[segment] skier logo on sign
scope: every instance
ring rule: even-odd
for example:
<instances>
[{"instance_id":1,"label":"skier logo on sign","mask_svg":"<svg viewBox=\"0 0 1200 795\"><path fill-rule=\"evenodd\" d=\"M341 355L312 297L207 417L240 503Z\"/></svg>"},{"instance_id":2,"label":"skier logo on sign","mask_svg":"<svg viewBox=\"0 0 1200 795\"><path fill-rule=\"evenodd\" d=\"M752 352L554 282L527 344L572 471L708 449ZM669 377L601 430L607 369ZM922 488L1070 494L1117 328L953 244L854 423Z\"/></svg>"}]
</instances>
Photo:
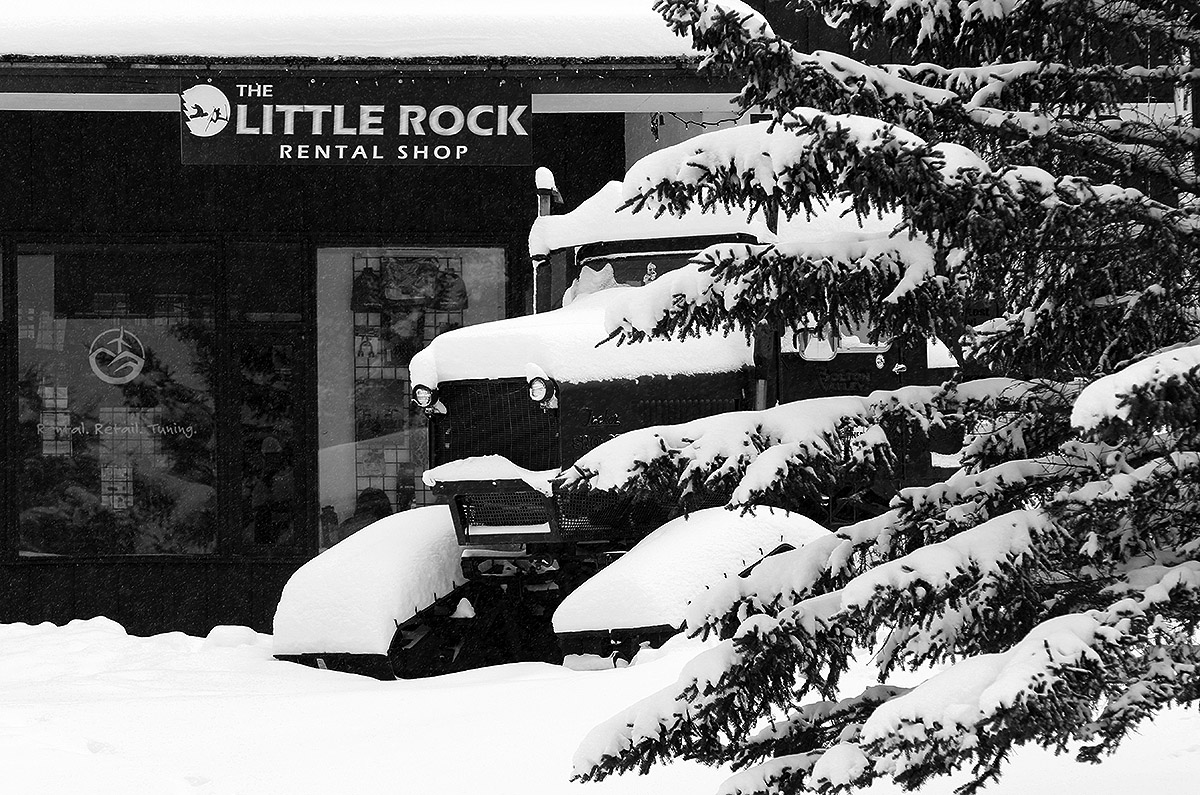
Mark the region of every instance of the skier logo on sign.
<instances>
[{"instance_id":1,"label":"skier logo on sign","mask_svg":"<svg viewBox=\"0 0 1200 795\"><path fill-rule=\"evenodd\" d=\"M181 93L182 112L188 131L193 135L199 137L211 137L225 129L231 117L231 107L228 99L222 91L214 86L206 84L198 84Z\"/></svg>"}]
</instances>

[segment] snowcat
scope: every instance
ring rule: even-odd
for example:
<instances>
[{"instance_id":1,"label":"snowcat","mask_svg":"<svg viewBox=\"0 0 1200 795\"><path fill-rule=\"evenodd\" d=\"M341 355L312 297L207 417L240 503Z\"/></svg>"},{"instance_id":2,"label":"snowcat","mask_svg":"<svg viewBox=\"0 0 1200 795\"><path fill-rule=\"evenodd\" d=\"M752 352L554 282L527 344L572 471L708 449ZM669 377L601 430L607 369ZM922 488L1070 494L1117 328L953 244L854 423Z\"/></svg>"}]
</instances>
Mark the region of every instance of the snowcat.
<instances>
[{"instance_id":1,"label":"snowcat","mask_svg":"<svg viewBox=\"0 0 1200 795\"><path fill-rule=\"evenodd\" d=\"M740 336L705 335L695 338L621 344L607 339L605 316L631 290L683 265L713 243L759 243L776 239L761 216L747 219L742 211L693 213L680 217L623 211L620 182L613 182L569 213L550 216L547 182L538 179L542 201L530 237L530 252L544 279L533 294L555 294L557 309L453 330L439 335L409 363L413 402L428 416L430 465L423 479L448 509L462 564L423 604L393 611L394 631L386 649L350 649L333 634L304 629L281 639L281 627L311 622L294 603L317 604L318 597L301 594L304 569L326 565L352 537L308 563L289 583L276 618L277 658L389 678L428 675L517 660L561 661L564 654L628 659L642 644L656 645L679 630L668 625L552 632L551 616L571 591L673 517L675 508L629 494L617 496L561 490L555 476L599 444L630 430L824 395L863 394L908 383L940 383L954 371L945 350L898 351L886 345L870 345L849 334L838 343L809 339L801 349L785 340L766 346ZM834 212L784 223L779 236L828 235L861 223L852 215ZM389 518L399 534L405 513ZM894 221L883 219L879 230L890 230Z\"/></svg>"}]
</instances>

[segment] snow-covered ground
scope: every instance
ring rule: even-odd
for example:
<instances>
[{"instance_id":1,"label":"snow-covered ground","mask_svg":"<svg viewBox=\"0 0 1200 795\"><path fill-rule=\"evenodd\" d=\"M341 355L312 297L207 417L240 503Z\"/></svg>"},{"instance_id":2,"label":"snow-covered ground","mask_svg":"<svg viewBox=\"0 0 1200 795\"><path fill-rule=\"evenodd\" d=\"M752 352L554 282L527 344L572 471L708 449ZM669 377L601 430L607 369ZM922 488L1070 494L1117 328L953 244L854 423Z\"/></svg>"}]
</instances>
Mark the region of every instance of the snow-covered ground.
<instances>
[{"instance_id":1,"label":"snow-covered ground","mask_svg":"<svg viewBox=\"0 0 1200 795\"><path fill-rule=\"evenodd\" d=\"M219 628L207 640L175 633L146 638L130 637L110 620L94 619L65 626L0 625L0 792L24 795L250 795L369 792L513 795L715 794L728 772L682 763L596 784L569 783L571 755L586 732L614 711L669 683L697 649L688 644L654 661L616 670L577 672L545 664L515 664L421 681L382 682L273 661L270 637L239 628ZM1200 715L1176 710L1142 731L1112 761L1090 768L1038 751L1019 751L1006 779L985 791L1002 795L1192 793L1200 763ZM921 792L948 795L950 782L939 782ZM869 677L855 671L847 688L861 687ZM899 792L878 785L871 795Z\"/></svg>"}]
</instances>

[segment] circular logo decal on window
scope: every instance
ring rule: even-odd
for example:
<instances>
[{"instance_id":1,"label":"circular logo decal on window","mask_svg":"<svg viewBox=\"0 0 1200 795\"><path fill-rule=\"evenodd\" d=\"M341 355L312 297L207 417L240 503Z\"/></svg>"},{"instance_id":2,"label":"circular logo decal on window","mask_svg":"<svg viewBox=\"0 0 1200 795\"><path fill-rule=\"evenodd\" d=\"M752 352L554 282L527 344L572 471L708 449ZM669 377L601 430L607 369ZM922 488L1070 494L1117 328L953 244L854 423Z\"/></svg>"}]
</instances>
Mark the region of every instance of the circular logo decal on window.
<instances>
[{"instance_id":1,"label":"circular logo decal on window","mask_svg":"<svg viewBox=\"0 0 1200 795\"><path fill-rule=\"evenodd\" d=\"M89 363L94 374L103 382L114 385L126 384L135 379L142 371L145 364L145 349L138 337L123 328L113 328L100 333L91 344L89 354Z\"/></svg>"},{"instance_id":2,"label":"circular logo decal on window","mask_svg":"<svg viewBox=\"0 0 1200 795\"><path fill-rule=\"evenodd\" d=\"M216 135L226 127L230 119L231 107L228 99L222 91L214 86L206 84L199 84L181 92L182 111L185 122L190 133L198 137L210 137Z\"/></svg>"}]
</instances>

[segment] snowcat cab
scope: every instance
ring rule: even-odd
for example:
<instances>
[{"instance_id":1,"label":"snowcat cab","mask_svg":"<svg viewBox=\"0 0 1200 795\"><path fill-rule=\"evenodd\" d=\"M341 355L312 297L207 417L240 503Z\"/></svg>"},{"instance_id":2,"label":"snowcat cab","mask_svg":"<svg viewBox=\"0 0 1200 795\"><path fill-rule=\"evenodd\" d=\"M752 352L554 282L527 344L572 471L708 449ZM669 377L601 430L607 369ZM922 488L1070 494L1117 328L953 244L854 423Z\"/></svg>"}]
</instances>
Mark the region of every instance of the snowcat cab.
<instances>
[{"instance_id":1,"label":"snowcat cab","mask_svg":"<svg viewBox=\"0 0 1200 795\"><path fill-rule=\"evenodd\" d=\"M640 644L657 645L679 629L665 625L554 634L550 619L565 596L673 517L673 508L636 495L608 496L560 490L556 477L594 447L627 431L810 397L852 394L944 379L952 371L932 372L924 349L901 360L897 350L860 344L849 334L839 350L819 339L801 347L716 334L622 345L607 338L606 314L622 310L629 291L681 266L714 243L758 243L777 239L760 216L747 219L742 211L695 213L680 217L623 211L620 183L613 182L568 214L539 216L530 232L530 253L549 273L559 309L455 329L439 335L409 362L413 401L429 418L430 468L423 474L426 485L447 503L461 554L461 569L408 618L388 618L397 625L387 652L341 654L346 642L301 637L279 658L383 676L428 675L513 659L561 661L564 654L630 657ZM815 219L787 221L779 236L832 235L858 220L832 211ZM336 565L337 546L310 564ZM283 613L303 615L282 603L276 616L277 642ZM894 221L880 220L880 231L890 230ZM325 611L340 593L329 591Z\"/></svg>"},{"instance_id":2,"label":"snowcat cab","mask_svg":"<svg viewBox=\"0 0 1200 795\"><path fill-rule=\"evenodd\" d=\"M669 519L669 509L632 498L603 498L558 492L552 477L598 445L626 431L811 397L865 393L897 387L902 380L924 384L944 373L931 373L926 350L904 356L888 346L872 346L849 334L835 350L828 341L811 339L801 349L784 340L772 356L740 336L717 336L621 345L606 338L605 316L627 290L686 264L713 243L760 243L775 237L760 218L746 219L742 213L696 212L682 218L621 210L620 184L613 182L569 214L538 217L530 237L531 253L557 270L561 307L552 311L453 330L436 338L410 365L415 401L430 419L430 467L424 481L451 506L459 542L468 547L514 545L590 546L616 552ZM812 220L797 219L784 230L788 235L826 235L859 222L832 212Z\"/></svg>"},{"instance_id":3,"label":"snowcat cab","mask_svg":"<svg viewBox=\"0 0 1200 795\"><path fill-rule=\"evenodd\" d=\"M691 261L697 253L716 243L758 243L775 238L763 221L735 213L711 212L678 218L621 210L620 183L612 183L569 214L538 217L531 233L531 253L549 262L553 281L564 285L560 309L459 329L440 335L410 363L414 400L429 415L430 466L424 482L449 505L469 579L518 572L534 581L555 584L539 593L547 615L568 591L673 516L672 508L632 494L613 496L561 491L554 477L596 446L627 431L797 399L896 388L904 377L923 384L943 374L931 373L925 350L904 359L890 347L866 345L850 334L837 351L825 340L809 340L801 350L784 342L771 354L741 336L708 335L697 338L620 345L606 338L605 316L633 289ZM795 219L786 234L829 234L858 220L832 213L813 220ZM600 644L629 646L629 638L559 637L564 652L576 652ZM654 626L637 637L653 641L674 631Z\"/></svg>"}]
</instances>

